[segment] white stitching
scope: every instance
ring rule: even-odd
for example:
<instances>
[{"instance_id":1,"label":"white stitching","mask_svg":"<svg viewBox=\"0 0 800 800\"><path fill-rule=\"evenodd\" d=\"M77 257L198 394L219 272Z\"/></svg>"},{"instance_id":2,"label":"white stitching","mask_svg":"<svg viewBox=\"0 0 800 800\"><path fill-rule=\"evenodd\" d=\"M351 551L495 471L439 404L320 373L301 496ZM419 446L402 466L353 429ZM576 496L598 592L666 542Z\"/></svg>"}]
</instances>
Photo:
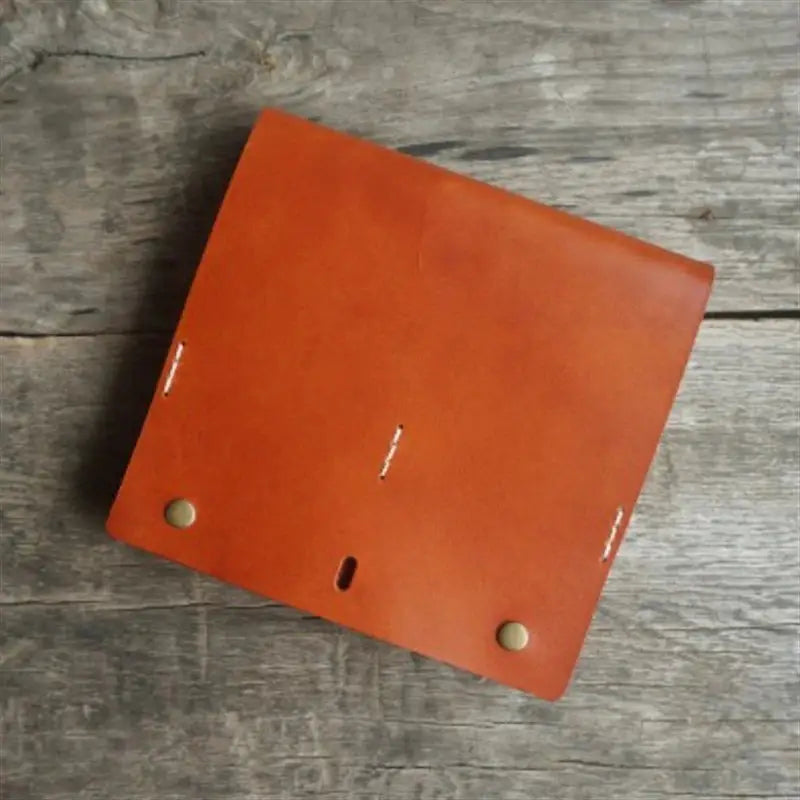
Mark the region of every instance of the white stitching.
<instances>
[{"instance_id":1,"label":"white stitching","mask_svg":"<svg viewBox=\"0 0 800 800\"><path fill-rule=\"evenodd\" d=\"M608 560L615 540L620 528L620 525L624 515L624 510L621 506L617 508L616 515L609 534L606 541L601 560L604 562Z\"/></svg>"},{"instance_id":2,"label":"white stitching","mask_svg":"<svg viewBox=\"0 0 800 800\"><path fill-rule=\"evenodd\" d=\"M398 445L403 433L403 425L399 424L395 431L386 456L383 462L379 477L381 480L385 479L392 461L397 450Z\"/></svg>"},{"instance_id":3,"label":"white stitching","mask_svg":"<svg viewBox=\"0 0 800 800\"><path fill-rule=\"evenodd\" d=\"M163 395L168 395L171 389L179 363L183 354L184 346L184 342L179 342L176 348L175 353L166 378L163 391Z\"/></svg>"}]
</instances>

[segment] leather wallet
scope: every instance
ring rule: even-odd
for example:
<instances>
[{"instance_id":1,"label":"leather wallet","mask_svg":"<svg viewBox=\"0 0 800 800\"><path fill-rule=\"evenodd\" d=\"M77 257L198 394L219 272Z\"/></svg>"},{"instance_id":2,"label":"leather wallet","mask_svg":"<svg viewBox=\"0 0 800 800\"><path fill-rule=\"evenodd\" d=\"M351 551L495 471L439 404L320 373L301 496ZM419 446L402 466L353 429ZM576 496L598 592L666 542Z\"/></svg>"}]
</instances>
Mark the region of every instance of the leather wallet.
<instances>
[{"instance_id":1,"label":"leather wallet","mask_svg":"<svg viewBox=\"0 0 800 800\"><path fill-rule=\"evenodd\" d=\"M677 391L710 292L713 268L430 164L274 110L266 110L251 132L210 235L138 442L107 522L110 535L205 573L384 640L552 700L564 691Z\"/></svg>"}]
</instances>

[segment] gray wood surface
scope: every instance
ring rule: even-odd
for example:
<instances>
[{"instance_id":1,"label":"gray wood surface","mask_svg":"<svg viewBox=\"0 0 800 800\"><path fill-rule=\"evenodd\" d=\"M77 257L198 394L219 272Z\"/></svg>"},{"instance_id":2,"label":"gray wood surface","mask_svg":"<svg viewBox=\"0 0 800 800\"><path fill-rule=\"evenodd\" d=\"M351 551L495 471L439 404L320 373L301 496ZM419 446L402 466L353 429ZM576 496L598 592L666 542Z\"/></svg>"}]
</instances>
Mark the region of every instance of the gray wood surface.
<instances>
[{"instance_id":1,"label":"gray wood surface","mask_svg":"<svg viewBox=\"0 0 800 800\"><path fill-rule=\"evenodd\" d=\"M0 6L0 340L2 415L0 626L0 796L9 800L377 798L719 800L800 796L800 419L798 4L793 0L531 0L527 2L401 2L133 0L1 1ZM339 628L111 542L102 522L138 429L174 324L224 187L256 111L276 104L714 263L719 275L710 311L626 541L619 553L571 689L561 703L548 704Z\"/></svg>"}]
</instances>

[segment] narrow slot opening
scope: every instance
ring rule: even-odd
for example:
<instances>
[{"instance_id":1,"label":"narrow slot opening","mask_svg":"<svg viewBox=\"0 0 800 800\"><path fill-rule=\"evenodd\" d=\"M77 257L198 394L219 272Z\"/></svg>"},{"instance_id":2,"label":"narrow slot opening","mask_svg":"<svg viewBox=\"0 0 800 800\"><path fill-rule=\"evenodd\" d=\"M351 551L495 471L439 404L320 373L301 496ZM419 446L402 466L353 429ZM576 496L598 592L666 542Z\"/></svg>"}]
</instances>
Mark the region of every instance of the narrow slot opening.
<instances>
[{"instance_id":1,"label":"narrow slot opening","mask_svg":"<svg viewBox=\"0 0 800 800\"><path fill-rule=\"evenodd\" d=\"M347 556L342 561L337 572L335 582L336 588L340 591L347 591L351 586L357 569L358 563L356 558L352 556Z\"/></svg>"}]
</instances>

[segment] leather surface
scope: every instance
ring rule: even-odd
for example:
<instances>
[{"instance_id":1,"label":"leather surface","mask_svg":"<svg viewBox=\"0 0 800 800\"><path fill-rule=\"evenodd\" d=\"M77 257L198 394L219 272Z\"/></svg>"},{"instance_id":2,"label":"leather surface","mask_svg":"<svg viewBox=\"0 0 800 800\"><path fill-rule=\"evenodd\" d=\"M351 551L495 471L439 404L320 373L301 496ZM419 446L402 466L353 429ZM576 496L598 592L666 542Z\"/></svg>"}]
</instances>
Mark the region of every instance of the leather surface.
<instances>
[{"instance_id":1,"label":"leather surface","mask_svg":"<svg viewBox=\"0 0 800 800\"><path fill-rule=\"evenodd\" d=\"M210 236L143 429L107 524L112 536L227 581L383 639L553 700L565 690L601 591L663 429L710 292L712 268L536 203L277 111L265 111L251 133ZM522 621L531 632L528 647L508 652L496 642L496 630L506 620ZM178 496L196 504L197 522L183 531L164 521L165 505ZM335 584L341 562L350 555L358 561L350 588L342 592Z\"/></svg>"}]
</instances>

